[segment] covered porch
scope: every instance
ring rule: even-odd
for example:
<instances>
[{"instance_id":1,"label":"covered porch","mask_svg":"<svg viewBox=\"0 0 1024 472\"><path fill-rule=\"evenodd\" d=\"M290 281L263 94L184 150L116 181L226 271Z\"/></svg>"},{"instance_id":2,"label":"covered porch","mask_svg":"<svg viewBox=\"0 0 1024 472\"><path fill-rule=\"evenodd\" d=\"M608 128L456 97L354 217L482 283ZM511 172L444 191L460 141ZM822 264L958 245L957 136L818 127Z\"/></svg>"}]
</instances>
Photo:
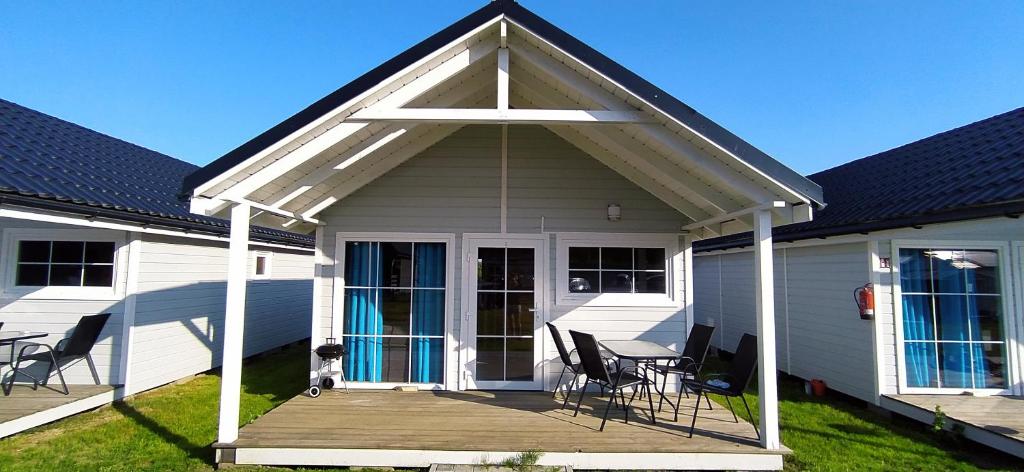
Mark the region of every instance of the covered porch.
<instances>
[{"instance_id":1,"label":"covered porch","mask_svg":"<svg viewBox=\"0 0 1024 472\"><path fill-rule=\"evenodd\" d=\"M613 408L604 432L598 430L605 402L588 394L576 418L571 407L561 410L561 398L553 399L550 393L501 391L441 392L351 391L332 390L315 399L300 394L242 429L236 442L218 445L220 461L238 464L427 467L433 464L496 464L525 451L540 451L539 466L567 466L580 469L667 469L710 470L742 467L747 470L780 470L785 449L767 450L761 447L752 425L741 419L736 423L728 409L713 403L713 411L704 406L699 410L694 436L687 438L694 399L684 399L678 423L667 405L657 417L659 423L652 425L641 408L647 402L634 401L628 425L623 422L623 412Z\"/></svg>"}]
</instances>

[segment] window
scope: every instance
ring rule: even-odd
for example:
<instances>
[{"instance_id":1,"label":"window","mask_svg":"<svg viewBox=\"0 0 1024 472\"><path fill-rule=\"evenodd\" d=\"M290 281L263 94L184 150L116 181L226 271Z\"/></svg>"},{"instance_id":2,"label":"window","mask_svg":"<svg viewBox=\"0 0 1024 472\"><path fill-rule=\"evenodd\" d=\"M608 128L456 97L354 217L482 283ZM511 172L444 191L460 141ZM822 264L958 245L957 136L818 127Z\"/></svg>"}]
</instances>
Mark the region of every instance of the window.
<instances>
[{"instance_id":1,"label":"window","mask_svg":"<svg viewBox=\"0 0 1024 472\"><path fill-rule=\"evenodd\" d=\"M253 279L269 279L271 276L271 259L272 253L266 252L256 252L255 257Z\"/></svg>"},{"instance_id":2,"label":"window","mask_svg":"<svg viewBox=\"0 0 1024 472\"><path fill-rule=\"evenodd\" d=\"M899 261L904 359L907 386L913 388L1002 389L1007 387L1005 338L1003 322L999 251L992 249L959 249L903 248L899 250Z\"/></svg>"},{"instance_id":3,"label":"window","mask_svg":"<svg viewBox=\"0 0 1024 472\"><path fill-rule=\"evenodd\" d=\"M343 340L349 354L346 358L345 371L351 381L384 382L441 383L443 379L446 300L446 244L433 242L396 242L346 241L344 245Z\"/></svg>"},{"instance_id":4,"label":"window","mask_svg":"<svg viewBox=\"0 0 1024 472\"><path fill-rule=\"evenodd\" d=\"M111 241L60 241L38 240L19 240L17 244L16 265L14 283L15 287L43 287L52 286L75 287L113 287L115 243Z\"/></svg>"},{"instance_id":5,"label":"window","mask_svg":"<svg viewBox=\"0 0 1024 472\"><path fill-rule=\"evenodd\" d=\"M569 274L567 290L571 293L633 293L666 294L666 248L595 247L576 247L570 246L568 250L569 266Z\"/></svg>"}]
</instances>

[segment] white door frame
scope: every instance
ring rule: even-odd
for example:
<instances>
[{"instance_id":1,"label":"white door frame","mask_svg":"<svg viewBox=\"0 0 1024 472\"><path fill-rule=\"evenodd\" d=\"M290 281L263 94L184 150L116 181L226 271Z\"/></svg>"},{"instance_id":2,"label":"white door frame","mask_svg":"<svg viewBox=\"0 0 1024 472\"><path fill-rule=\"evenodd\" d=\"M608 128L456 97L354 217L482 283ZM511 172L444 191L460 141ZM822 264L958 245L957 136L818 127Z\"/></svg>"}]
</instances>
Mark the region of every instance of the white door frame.
<instances>
[{"instance_id":1,"label":"white door frame","mask_svg":"<svg viewBox=\"0 0 1024 472\"><path fill-rule=\"evenodd\" d=\"M1016 289L1013 280L1011 266L1010 243L998 241L929 240L899 240L895 239L891 241L892 247L892 278L894 325L896 340L898 391L902 394L961 394L967 390L978 396L1020 394L1017 385L1018 357L1016 352L1019 338L1017 332L1018 317L1014 309L1014 301ZM1006 373L1007 389L980 388L943 388L909 387L907 381L903 326L902 299L902 290L900 278L899 250L905 248L967 249L996 250L999 255L1000 268L999 272L1003 317L1004 347L1007 358Z\"/></svg>"},{"instance_id":2,"label":"white door frame","mask_svg":"<svg viewBox=\"0 0 1024 472\"><path fill-rule=\"evenodd\" d=\"M550 249L548 236L544 234L519 234L465 233L462 239L462 271L460 331L459 366L459 389L464 390L485 388L494 389L541 390L545 388L546 369L544 359L545 332L544 324L548 319L550 299L548 289ZM475 294L475 274L473 257L477 248L482 247L531 247L535 249L535 297L537 308L535 315L534 346L534 355L535 361L533 382L489 382L480 385L474 380L475 368L475 354L476 318L470 307L475 305L470 296Z\"/></svg>"}]
</instances>

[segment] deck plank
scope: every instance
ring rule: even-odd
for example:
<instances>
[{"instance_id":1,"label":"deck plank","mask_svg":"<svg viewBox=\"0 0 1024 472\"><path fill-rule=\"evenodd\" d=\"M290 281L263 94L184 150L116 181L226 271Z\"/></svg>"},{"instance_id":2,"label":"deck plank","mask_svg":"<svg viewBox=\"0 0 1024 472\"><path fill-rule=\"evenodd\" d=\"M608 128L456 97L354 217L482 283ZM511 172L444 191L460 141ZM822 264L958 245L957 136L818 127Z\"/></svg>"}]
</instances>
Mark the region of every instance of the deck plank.
<instances>
[{"instance_id":1,"label":"deck plank","mask_svg":"<svg viewBox=\"0 0 1024 472\"><path fill-rule=\"evenodd\" d=\"M0 396L0 424L19 418L111 391L116 387L107 385L69 385L69 396L40 386L38 390L32 390L31 386L27 385L15 384L10 396Z\"/></svg>"},{"instance_id":2,"label":"deck plank","mask_svg":"<svg viewBox=\"0 0 1024 472\"><path fill-rule=\"evenodd\" d=\"M890 395L889 397L898 401L912 405L926 411L933 412L937 405L941 408L947 417L1006 437L1024 443L1024 411L1024 397L1000 396L942 395L902 395Z\"/></svg>"}]
</instances>

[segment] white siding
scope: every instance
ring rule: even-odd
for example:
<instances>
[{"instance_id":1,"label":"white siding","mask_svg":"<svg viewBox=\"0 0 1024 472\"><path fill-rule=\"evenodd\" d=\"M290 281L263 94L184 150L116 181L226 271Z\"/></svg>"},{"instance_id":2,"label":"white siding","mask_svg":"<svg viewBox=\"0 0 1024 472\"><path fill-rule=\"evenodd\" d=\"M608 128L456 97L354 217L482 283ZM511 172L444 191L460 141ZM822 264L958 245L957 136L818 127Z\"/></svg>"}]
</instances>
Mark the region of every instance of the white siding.
<instances>
[{"instance_id":1,"label":"white siding","mask_svg":"<svg viewBox=\"0 0 1024 472\"><path fill-rule=\"evenodd\" d=\"M119 370L124 303L120 300L44 299L29 299L5 294L0 296L0 322L4 322L3 331L42 331L53 333L49 337L31 340L52 345L69 334L82 316L103 313L112 313L106 324L92 353L101 382L107 384L116 384L120 374ZM5 218L0 218L0 230L27 229L74 231L79 229L68 226ZM83 360L73 364L64 372L68 384L90 384L95 383L86 364ZM112 240L128 241L125 232L119 231L86 229L90 234L109 235ZM14 261L8 259L9 255L5 253L0 256L0 270L3 274L3 281L7 280L7 272L14 269ZM119 269L115 275L116 283L123 285L125 278L124 264L120 264ZM0 355L9 356L8 346L0 349ZM5 376L11 370L6 367L3 372ZM28 380L19 376L19 381Z\"/></svg>"},{"instance_id":2,"label":"white siding","mask_svg":"<svg viewBox=\"0 0 1024 472\"><path fill-rule=\"evenodd\" d=\"M321 213L320 219L326 222L323 247L325 258L321 306L322 336L331 336L332 282L336 233L341 232L455 233L454 254L462 254L461 242L463 233L496 233L500 230L501 182L500 127L496 126L467 126ZM685 218L654 197L543 128L532 126L509 127L508 162L508 232L513 233L540 233L542 216L545 232L675 233ZM553 308L548 316L563 329L583 329L607 338L641 338L681 346L685 331L685 315L680 308L583 308L554 306L555 235L549 235L550 274L548 300ZM460 313L461 257L456 258L455 287L449 292L455 314ZM610 202L622 205L623 221L609 222L605 215ZM458 338L459 316L449 320L449 331ZM545 346L548 360L557 357L553 343ZM562 365L555 363L547 369L556 376ZM679 277L680 297L683 284ZM332 334L340 336L340 328Z\"/></svg>"},{"instance_id":3,"label":"white siding","mask_svg":"<svg viewBox=\"0 0 1024 472\"><path fill-rule=\"evenodd\" d=\"M222 338L228 252L226 244L160 236L144 235L137 295L130 387L133 392L150 388L218 366L221 362ZM244 352L249 355L307 337L310 330L312 255L304 253L258 248L261 252L272 252L271 278L266 280L250 280L247 287ZM251 253L250 268L255 264Z\"/></svg>"}]
</instances>

